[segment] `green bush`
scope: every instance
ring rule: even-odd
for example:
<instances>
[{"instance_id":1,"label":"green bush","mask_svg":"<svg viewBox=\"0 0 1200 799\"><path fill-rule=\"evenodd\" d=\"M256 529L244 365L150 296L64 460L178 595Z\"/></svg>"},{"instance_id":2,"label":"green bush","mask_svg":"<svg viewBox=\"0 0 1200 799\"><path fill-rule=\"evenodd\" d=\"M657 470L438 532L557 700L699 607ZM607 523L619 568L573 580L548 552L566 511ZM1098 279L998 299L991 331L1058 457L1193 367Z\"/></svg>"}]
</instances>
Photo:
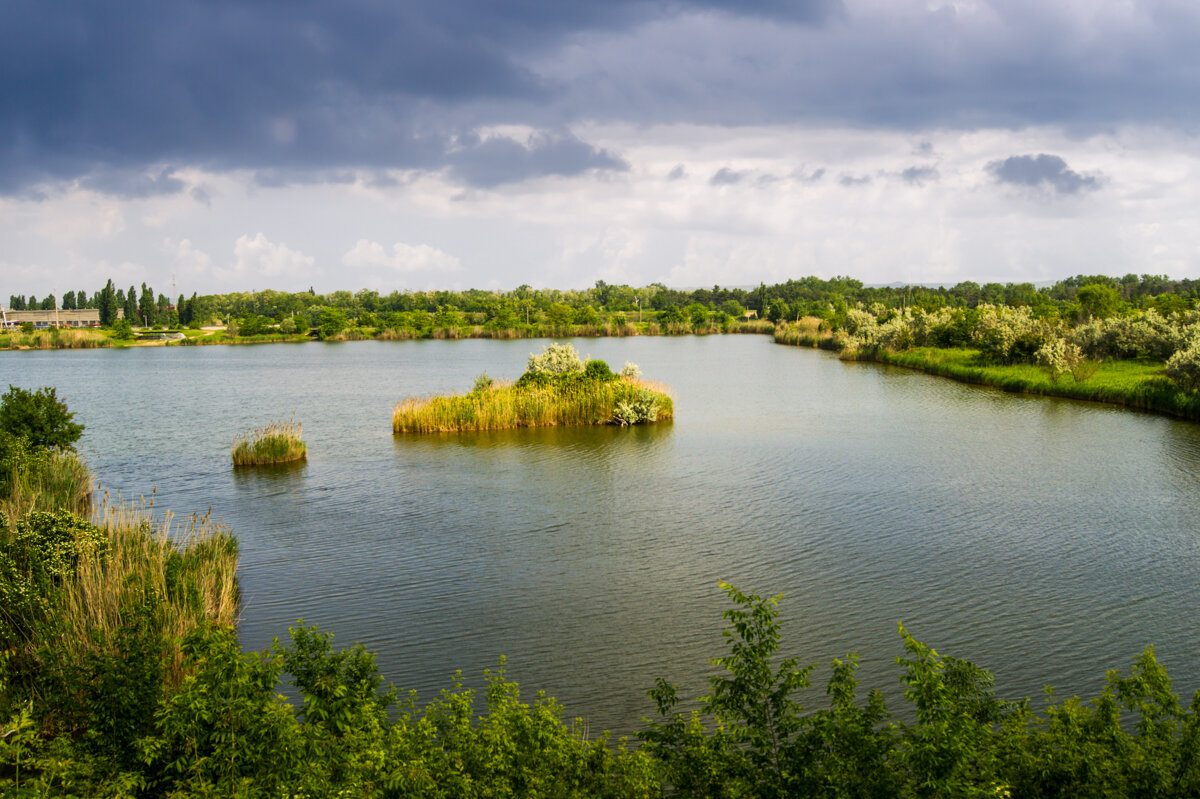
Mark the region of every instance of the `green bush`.
<instances>
[{"instance_id":1,"label":"green bush","mask_svg":"<svg viewBox=\"0 0 1200 799\"><path fill-rule=\"evenodd\" d=\"M52 448L71 449L82 434L84 425L73 422L74 415L61 400L57 400L55 387L44 387L32 392L10 385L7 393L0 397L0 429L11 435L25 438L32 447L48 449Z\"/></svg>"},{"instance_id":2,"label":"green bush","mask_svg":"<svg viewBox=\"0 0 1200 799\"><path fill-rule=\"evenodd\" d=\"M589 379L601 381L610 381L617 378L605 361L596 359L587 360L584 370L584 376Z\"/></svg>"}]
</instances>

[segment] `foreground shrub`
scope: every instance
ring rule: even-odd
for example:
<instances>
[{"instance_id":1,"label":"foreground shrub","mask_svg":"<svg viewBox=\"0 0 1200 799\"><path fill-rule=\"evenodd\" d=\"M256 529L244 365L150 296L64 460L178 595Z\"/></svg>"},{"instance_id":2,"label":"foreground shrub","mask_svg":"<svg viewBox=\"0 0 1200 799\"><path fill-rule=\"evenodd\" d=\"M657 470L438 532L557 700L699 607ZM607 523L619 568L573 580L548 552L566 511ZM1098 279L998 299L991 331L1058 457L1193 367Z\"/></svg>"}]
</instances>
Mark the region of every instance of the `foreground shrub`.
<instances>
[{"instance_id":1,"label":"foreground shrub","mask_svg":"<svg viewBox=\"0 0 1200 799\"><path fill-rule=\"evenodd\" d=\"M50 511L65 509L84 516L90 512L93 486L93 477L84 462L73 452L32 447L24 437L18 437L0 430L0 512L13 520L32 511Z\"/></svg>"},{"instance_id":2,"label":"foreground shrub","mask_svg":"<svg viewBox=\"0 0 1200 799\"><path fill-rule=\"evenodd\" d=\"M277 464L297 461L306 459L306 445L302 438L302 425L293 421L276 421L265 426L242 434L233 444L231 455L234 466L238 467Z\"/></svg>"},{"instance_id":3,"label":"foreground shrub","mask_svg":"<svg viewBox=\"0 0 1200 799\"><path fill-rule=\"evenodd\" d=\"M42 449L56 448L71 449L83 433L84 426L73 421L74 415L56 395L54 387L44 387L32 392L10 385L8 390L0 399L0 430L14 436L24 437L32 447Z\"/></svg>"},{"instance_id":4,"label":"foreground shrub","mask_svg":"<svg viewBox=\"0 0 1200 799\"><path fill-rule=\"evenodd\" d=\"M565 344L552 343L544 346L542 353L536 355L531 353L528 358L526 373L556 375L583 372L585 368L584 362L571 344Z\"/></svg>"}]
</instances>

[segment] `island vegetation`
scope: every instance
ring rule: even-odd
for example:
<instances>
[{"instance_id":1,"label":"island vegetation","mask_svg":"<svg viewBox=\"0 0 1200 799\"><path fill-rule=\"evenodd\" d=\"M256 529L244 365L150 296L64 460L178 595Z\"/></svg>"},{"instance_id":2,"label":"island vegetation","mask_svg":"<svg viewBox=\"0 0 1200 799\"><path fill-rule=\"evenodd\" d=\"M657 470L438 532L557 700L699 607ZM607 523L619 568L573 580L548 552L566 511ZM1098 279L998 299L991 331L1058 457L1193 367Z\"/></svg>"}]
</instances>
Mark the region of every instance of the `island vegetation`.
<instances>
[{"instance_id":1,"label":"island vegetation","mask_svg":"<svg viewBox=\"0 0 1200 799\"><path fill-rule=\"evenodd\" d=\"M483 373L478 377L471 392L465 394L404 399L394 408L392 424L394 434L506 429L520 427L609 424L625 426L670 420L673 416L673 401L666 387L641 379L637 365L627 363L620 374L613 373L606 362L599 360L583 360L571 344L552 343L545 346L541 354L530 354L526 372L514 383L496 382Z\"/></svg>"},{"instance_id":2,"label":"island vegetation","mask_svg":"<svg viewBox=\"0 0 1200 799\"><path fill-rule=\"evenodd\" d=\"M486 675L482 696L457 682L427 702L383 684L372 655L359 645L337 650L330 634L299 624L264 652L243 651L237 644L236 539L205 516L175 526L169 515L155 520L150 508L106 505L91 514L39 506L0 518L0 795L16 797L369 796L392 797L1046 797L1192 797L1200 795L1200 691L1183 704L1151 648L1125 670L1108 671L1100 694L1090 699L1048 697L1039 705L997 696L991 674L973 663L941 654L899 627L904 654L895 660L904 703L891 709L878 689L860 692L855 653L831 662L814 699L817 666L785 656L779 596L767 598L722 584L730 604L725 613L727 649L716 658L705 697L684 697L663 677L648 689L648 711L634 746L593 732L543 693L528 701L500 664ZM21 444L4 450L4 475L29 452L63 453L82 433L51 388L29 393L10 389L0 410L5 435ZM5 503L25 484L8 482L3 487ZM290 682L293 700L279 691Z\"/></svg>"},{"instance_id":3,"label":"island vegetation","mask_svg":"<svg viewBox=\"0 0 1200 799\"><path fill-rule=\"evenodd\" d=\"M306 460L308 448L302 438L302 425L292 420L286 421L274 421L262 427L245 432L235 440L231 449L231 457L234 467L248 467L289 463Z\"/></svg>"}]
</instances>

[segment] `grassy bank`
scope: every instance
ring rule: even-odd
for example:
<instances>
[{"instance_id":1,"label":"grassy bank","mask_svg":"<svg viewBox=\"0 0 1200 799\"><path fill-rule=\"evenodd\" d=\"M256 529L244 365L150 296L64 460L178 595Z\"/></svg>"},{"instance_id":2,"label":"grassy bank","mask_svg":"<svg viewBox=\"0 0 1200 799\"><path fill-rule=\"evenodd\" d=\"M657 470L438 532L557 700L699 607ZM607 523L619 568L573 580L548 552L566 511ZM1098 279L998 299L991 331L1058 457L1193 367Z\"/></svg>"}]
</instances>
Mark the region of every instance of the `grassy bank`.
<instances>
[{"instance_id":1,"label":"grassy bank","mask_svg":"<svg viewBox=\"0 0 1200 799\"><path fill-rule=\"evenodd\" d=\"M87 349L114 346L114 340L102 330L84 329L51 329L27 333L19 331L0 333L0 350L7 349Z\"/></svg>"},{"instance_id":2,"label":"grassy bank","mask_svg":"<svg viewBox=\"0 0 1200 799\"><path fill-rule=\"evenodd\" d=\"M665 386L636 378L620 378L606 382L582 379L555 384L502 384L468 394L405 399L395 407L393 419L393 433L415 433L502 429L522 427L619 423L618 414L625 408L633 406L654 406L651 421L666 421L673 418L673 402Z\"/></svg>"},{"instance_id":3,"label":"grassy bank","mask_svg":"<svg viewBox=\"0 0 1200 799\"><path fill-rule=\"evenodd\" d=\"M976 349L921 347L894 353L883 350L859 355L859 359L905 367L969 383L997 387L1008 391L1116 404L1200 421L1200 395L1182 390L1162 374L1163 362L1147 359L1108 361L1090 366L1095 370L1078 380L1068 374L1054 381L1045 367L1027 364L999 365L987 363Z\"/></svg>"},{"instance_id":4,"label":"grassy bank","mask_svg":"<svg viewBox=\"0 0 1200 799\"><path fill-rule=\"evenodd\" d=\"M10 519L15 519L34 511L52 511L62 509L85 516L90 514L92 506L93 478L86 465L74 452L31 449L11 439L0 440L0 512Z\"/></svg>"},{"instance_id":5,"label":"grassy bank","mask_svg":"<svg viewBox=\"0 0 1200 799\"><path fill-rule=\"evenodd\" d=\"M233 466L240 467L278 464L306 460L307 446L302 439L302 426L294 421L277 421L260 428L243 433L234 443L231 452Z\"/></svg>"}]
</instances>

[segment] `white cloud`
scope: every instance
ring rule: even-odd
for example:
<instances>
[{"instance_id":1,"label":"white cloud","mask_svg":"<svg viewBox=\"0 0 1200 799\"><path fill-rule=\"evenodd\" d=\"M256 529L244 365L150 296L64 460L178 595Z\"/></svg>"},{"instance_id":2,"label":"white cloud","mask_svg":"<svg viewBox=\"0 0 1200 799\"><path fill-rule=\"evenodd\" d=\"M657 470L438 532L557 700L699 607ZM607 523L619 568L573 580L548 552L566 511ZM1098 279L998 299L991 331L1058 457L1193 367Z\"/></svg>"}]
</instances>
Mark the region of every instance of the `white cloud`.
<instances>
[{"instance_id":1,"label":"white cloud","mask_svg":"<svg viewBox=\"0 0 1200 799\"><path fill-rule=\"evenodd\" d=\"M292 249L281 243L277 244L269 241L262 232L258 232L253 239L244 234L237 239L234 250L236 260L233 270L238 273L259 275L267 277L280 276L290 276L305 271L313 266L314 258Z\"/></svg>"},{"instance_id":2,"label":"white cloud","mask_svg":"<svg viewBox=\"0 0 1200 799\"><path fill-rule=\"evenodd\" d=\"M347 266L359 268L368 268L381 267L405 273L430 271L441 272L457 270L461 268L459 259L439 249L424 244L412 245L399 242L393 244L390 253L380 243L361 238L353 248L342 256L341 263Z\"/></svg>"}]
</instances>

